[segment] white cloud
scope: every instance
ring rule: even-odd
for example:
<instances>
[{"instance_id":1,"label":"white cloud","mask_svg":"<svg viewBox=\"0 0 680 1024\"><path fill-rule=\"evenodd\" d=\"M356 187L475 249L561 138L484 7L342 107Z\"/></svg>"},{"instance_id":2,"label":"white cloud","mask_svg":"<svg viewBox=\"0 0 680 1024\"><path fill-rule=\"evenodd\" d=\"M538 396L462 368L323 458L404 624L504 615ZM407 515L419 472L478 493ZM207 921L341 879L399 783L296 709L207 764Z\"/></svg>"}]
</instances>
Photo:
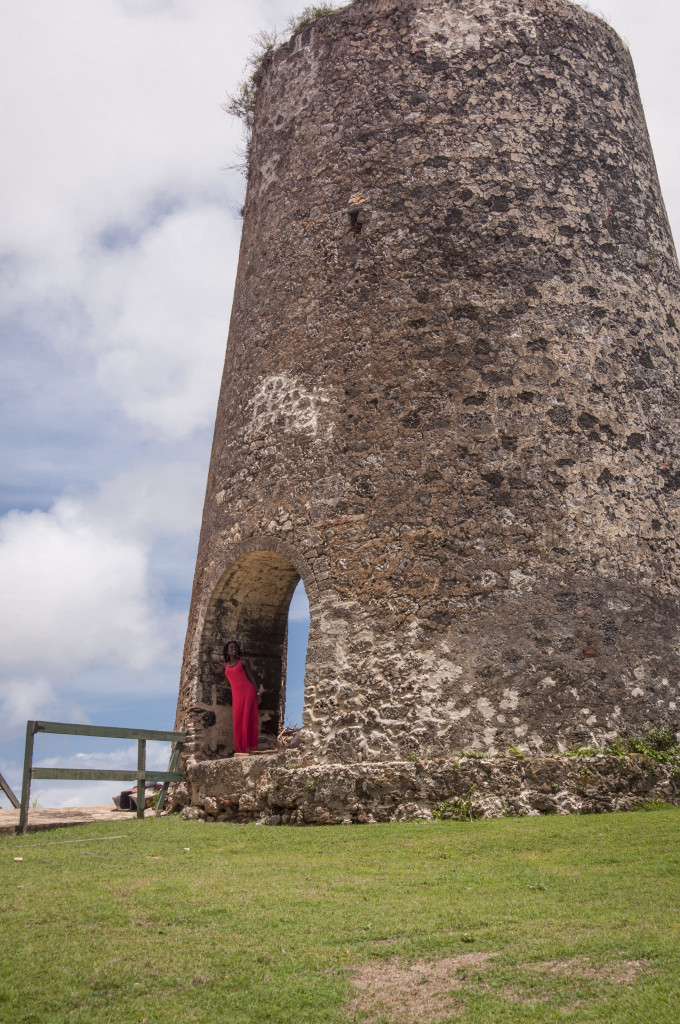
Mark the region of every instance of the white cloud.
<instances>
[{"instance_id":1,"label":"white cloud","mask_svg":"<svg viewBox=\"0 0 680 1024\"><path fill-rule=\"evenodd\" d=\"M0 596L0 617L4 625L0 641L0 657L5 665L48 667L61 673L101 660L114 658L135 670L147 666L162 653L164 645L150 605L147 584L147 558L145 550L134 539L124 540L90 517L83 503L61 498L50 512L10 513L0 522L0 577L4 580Z\"/></svg>"},{"instance_id":2,"label":"white cloud","mask_svg":"<svg viewBox=\"0 0 680 1024\"><path fill-rule=\"evenodd\" d=\"M5 735L24 727L28 720L61 720L86 722L87 718L83 707L68 696L57 692L54 687L46 678L39 675L27 675L24 671L19 674L0 679L0 732Z\"/></svg>"},{"instance_id":3,"label":"white cloud","mask_svg":"<svg viewBox=\"0 0 680 1024\"><path fill-rule=\"evenodd\" d=\"M124 770L129 769L136 770L137 762L137 743L103 753L95 751L77 752L66 757L52 757L39 759L41 766L47 768L59 768L68 767L88 769ZM152 771L163 771L167 770L170 753L170 743L149 741L147 745L146 756L146 767Z\"/></svg>"},{"instance_id":4,"label":"white cloud","mask_svg":"<svg viewBox=\"0 0 680 1024\"><path fill-rule=\"evenodd\" d=\"M182 438L213 421L227 336L229 306L239 245L240 224L221 207L205 203L179 209L145 228L134 243L108 248L91 240L83 249L56 262L50 254L15 263L6 280L4 307L73 359L95 359L95 383L116 398L125 414L166 438Z\"/></svg>"},{"instance_id":5,"label":"white cloud","mask_svg":"<svg viewBox=\"0 0 680 1024\"><path fill-rule=\"evenodd\" d=\"M171 537L184 536L194 541L199 526L205 487L205 468L193 461L181 461L168 457L160 461L152 461L127 470L102 484L97 492L84 501L90 513L98 522L105 523L107 529L125 538L135 537L137 541L162 545Z\"/></svg>"},{"instance_id":6,"label":"white cloud","mask_svg":"<svg viewBox=\"0 0 680 1024\"><path fill-rule=\"evenodd\" d=\"M166 437L183 437L214 418L227 333L229 308L240 230L235 221L216 206L207 205L181 210L144 234L136 246L104 254L100 251L88 261L85 292L91 324L89 342L96 352L98 383L117 396L128 416L155 427Z\"/></svg>"},{"instance_id":7,"label":"white cloud","mask_svg":"<svg viewBox=\"0 0 680 1024\"><path fill-rule=\"evenodd\" d=\"M86 807L108 805L113 809L113 794L117 795L124 788L128 788L135 783L118 782L84 781L76 783L53 781L36 780L32 783L31 792L31 801L35 800L40 808L61 807ZM121 815L121 823L125 822L125 818Z\"/></svg>"},{"instance_id":8,"label":"white cloud","mask_svg":"<svg viewBox=\"0 0 680 1024\"><path fill-rule=\"evenodd\" d=\"M136 693L141 685L149 691L175 688L185 622L184 613L173 610L163 602L162 583L173 584L173 566L164 566L164 550L194 540L203 491L203 473L175 460L164 464L127 471L88 497L59 499L49 511L11 512L0 520L0 620L4 623L0 638L0 703L3 731L34 717L85 720L81 704L106 691L115 675L117 693ZM106 664L111 672L93 676L90 670ZM192 562L188 557L183 571L189 576ZM80 690L79 705L73 698ZM87 681L78 682L83 671Z\"/></svg>"},{"instance_id":9,"label":"white cloud","mask_svg":"<svg viewBox=\"0 0 680 1024\"><path fill-rule=\"evenodd\" d=\"M230 5L228 24L222 2L128 5L106 0L64 0L57 14L48 0L35 0L29 5L13 5L10 17L0 2L0 73L15 101L0 107L0 135L7 141L0 173L0 253L7 256L1 302L6 312L80 362L94 358L95 382L115 397L126 415L162 437L180 438L211 423L217 398L240 234L237 212L243 187L240 176L223 171L238 141L240 128L219 107L242 70L242 52L234 59L234 45L243 47L258 7Z\"/></svg>"},{"instance_id":10,"label":"white cloud","mask_svg":"<svg viewBox=\"0 0 680 1024\"><path fill-rule=\"evenodd\" d=\"M56 254L108 220L134 221L140 207L163 183L169 193L190 193L210 187L225 188L222 172L238 130L218 109L226 89L239 70L230 58L235 36L226 32L224 3L206 0L199 5L174 5L184 17L131 18L112 0L63 0L56 11L51 0L34 0L29 4L0 6L2 21L1 63L15 101L4 104L0 113L0 134L12 140L3 160L0 218L4 241L19 251L43 251L48 245ZM240 4L230 4L228 16L238 37L251 18Z\"/></svg>"}]
</instances>

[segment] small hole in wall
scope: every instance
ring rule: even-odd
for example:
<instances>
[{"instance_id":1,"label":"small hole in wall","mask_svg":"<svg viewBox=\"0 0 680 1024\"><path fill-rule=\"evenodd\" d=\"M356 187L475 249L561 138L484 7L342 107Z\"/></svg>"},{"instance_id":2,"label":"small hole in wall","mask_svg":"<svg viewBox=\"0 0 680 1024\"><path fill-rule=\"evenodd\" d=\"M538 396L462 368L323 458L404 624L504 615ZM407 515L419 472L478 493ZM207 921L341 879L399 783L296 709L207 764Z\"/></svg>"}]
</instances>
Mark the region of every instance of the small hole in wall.
<instances>
[{"instance_id":1,"label":"small hole in wall","mask_svg":"<svg viewBox=\"0 0 680 1024\"><path fill-rule=\"evenodd\" d=\"M353 210L348 213L350 224L350 229L353 234L357 235L361 233L362 228L362 224L359 219L360 210Z\"/></svg>"}]
</instances>

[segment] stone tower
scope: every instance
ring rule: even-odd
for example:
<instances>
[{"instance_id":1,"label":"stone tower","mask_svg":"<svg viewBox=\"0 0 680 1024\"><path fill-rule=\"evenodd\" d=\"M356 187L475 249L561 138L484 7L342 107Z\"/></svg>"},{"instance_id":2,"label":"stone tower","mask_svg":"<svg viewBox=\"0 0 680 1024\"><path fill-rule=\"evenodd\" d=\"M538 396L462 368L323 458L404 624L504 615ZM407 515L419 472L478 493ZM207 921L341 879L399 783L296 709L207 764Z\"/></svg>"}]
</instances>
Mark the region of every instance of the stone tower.
<instances>
[{"instance_id":1,"label":"stone tower","mask_svg":"<svg viewBox=\"0 0 680 1024\"><path fill-rule=\"evenodd\" d=\"M178 722L192 729L194 756L216 758L231 751L229 693L208 673L201 650L237 636L266 688L261 703L262 730L276 733L283 709L287 610L295 584L303 578L311 609L303 724L307 748L319 759L380 759L416 749L549 749L651 727L679 727L678 538L680 463L678 372L679 272L629 53L609 25L566 0L359 0L299 32L263 65L259 78L240 260L206 498L178 707Z\"/></svg>"}]
</instances>

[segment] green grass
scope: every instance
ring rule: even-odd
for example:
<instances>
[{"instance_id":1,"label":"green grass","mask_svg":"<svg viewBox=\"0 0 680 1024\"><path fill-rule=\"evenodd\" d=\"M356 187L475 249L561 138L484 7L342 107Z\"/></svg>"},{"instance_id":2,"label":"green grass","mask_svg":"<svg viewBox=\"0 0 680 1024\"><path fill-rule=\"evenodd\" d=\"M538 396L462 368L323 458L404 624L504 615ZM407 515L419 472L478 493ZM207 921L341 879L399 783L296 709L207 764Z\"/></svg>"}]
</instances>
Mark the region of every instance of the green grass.
<instances>
[{"instance_id":1,"label":"green grass","mask_svg":"<svg viewBox=\"0 0 680 1024\"><path fill-rule=\"evenodd\" d=\"M177 817L88 826L0 839L2 940L0 947L0 1021L16 1024L229 1022L235 1024L306 1024L396 1020L363 1000L363 1010L352 1008L352 974L369 963L388 971L395 966L487 951L497 954L487 967L468 970L453 997L460 1013L454 1017L446 995L427 1019L465 1024L540 1024L544 1022L638 1024L676 1024L680 1018L679 885L680 809L666 808L643 814L535 818L297 829L184 822ZM646 960L644 968L630 984L607 979L607 965ZM538 970L531 964L580 959L588 968L573 975ZM130 839L59 845L61 841L123 834Z\"/></svg>"}]
</instances>

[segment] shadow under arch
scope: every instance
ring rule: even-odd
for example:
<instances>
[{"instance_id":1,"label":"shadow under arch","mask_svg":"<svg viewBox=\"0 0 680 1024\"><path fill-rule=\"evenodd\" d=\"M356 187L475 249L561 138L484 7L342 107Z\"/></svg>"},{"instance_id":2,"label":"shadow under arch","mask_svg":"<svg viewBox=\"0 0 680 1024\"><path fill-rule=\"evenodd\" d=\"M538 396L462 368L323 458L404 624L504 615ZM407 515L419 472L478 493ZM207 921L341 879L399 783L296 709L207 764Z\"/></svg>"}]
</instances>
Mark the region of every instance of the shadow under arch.
<instances>
[{"instance_id":1,"label":"shadow under arch","mask_svg":"<svg viewBox=\"0 0 680 1024\"><path fill-rule=\"evenodd\" d=\"M268 539L261 542L251 541L245 551L235 552L236 556L214 587L206 610L201 643L200 685L203 708L211 710L203 716L197 739L203 756L214 757L227 756L233 749L233 738L230 689L226 681L212 676L204 653L206 645L215 647L215 657L221 657L224 644L233 638L240 643L243 656L248 662L261 686L259 701L261 738L275 740L284 723L286 692L286 672L288 612L294 590L302 578L310 603L315 589L309 568L285 543Z\"/></svg>"}]
</instances>

